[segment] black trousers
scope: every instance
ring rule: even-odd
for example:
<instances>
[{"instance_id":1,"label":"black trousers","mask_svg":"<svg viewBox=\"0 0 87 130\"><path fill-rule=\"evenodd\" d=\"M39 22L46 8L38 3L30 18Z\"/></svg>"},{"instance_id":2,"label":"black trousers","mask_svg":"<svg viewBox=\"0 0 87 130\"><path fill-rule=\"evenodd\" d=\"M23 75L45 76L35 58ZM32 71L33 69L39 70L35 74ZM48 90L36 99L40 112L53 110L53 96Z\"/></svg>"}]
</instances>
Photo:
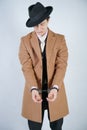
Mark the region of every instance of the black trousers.
<instances>
[{"instance_id":1,"label":"black trousers","mask_svg":"<svg viewBox=\"0 0 87 130\"><path fill-rule=\"evenodd\" d=\"M40 123L28 120L28 122L29 130L41 130L43 122L44 114L45 109L43 110L42 111L42 123ZM60 119L52 122L50 122L50 126L51 130L62 130L63 120L63 118ZM48 112L48 119L49 117L49 110Z\"/></svg>"}]
</instances>

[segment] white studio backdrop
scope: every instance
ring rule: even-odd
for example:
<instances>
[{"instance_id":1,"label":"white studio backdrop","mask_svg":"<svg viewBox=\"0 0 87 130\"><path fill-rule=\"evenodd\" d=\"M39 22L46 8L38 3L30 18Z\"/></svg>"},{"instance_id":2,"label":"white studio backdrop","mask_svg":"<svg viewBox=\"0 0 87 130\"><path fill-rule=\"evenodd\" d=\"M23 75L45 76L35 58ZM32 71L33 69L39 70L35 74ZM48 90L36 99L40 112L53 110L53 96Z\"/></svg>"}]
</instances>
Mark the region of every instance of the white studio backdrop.
<instances>
[{"instance_id":1,"label":"white studio backdrop","mask_svg":"<svg viewBox=\"0 0 87 130\"><path fill-rule=\"evenodd\" d=\"M86 92L87 90L87 57L86 59L87 51L87 0L66 0L68 1L62 0L40 0L41 4L42 3L46 6L53 6L54 9L50 19L49 28L55 32L60 33L65 35L66 40L69 52L69 54L68 65L66 74L65 79L66 90L69 107L70 114L66 117L65 118L63 126L63 130L87 130L87 100L86 102L87 96ZM27 22L28 16L28 10L27 10L30 5L35 3L38 1L36 0L0 0L0 130L28 130L27 121L27 120L22 117L21 114L21 110L22 100L24 85L24 79L23 74L21 70L21 66L19 62L18 55L20 40L21 37L32 31L32 28L27 28L25 25L26 20ZM50 130L48 120L45 115L44 122L44 124L42 130Z\"/></svg>"}]
</instances>

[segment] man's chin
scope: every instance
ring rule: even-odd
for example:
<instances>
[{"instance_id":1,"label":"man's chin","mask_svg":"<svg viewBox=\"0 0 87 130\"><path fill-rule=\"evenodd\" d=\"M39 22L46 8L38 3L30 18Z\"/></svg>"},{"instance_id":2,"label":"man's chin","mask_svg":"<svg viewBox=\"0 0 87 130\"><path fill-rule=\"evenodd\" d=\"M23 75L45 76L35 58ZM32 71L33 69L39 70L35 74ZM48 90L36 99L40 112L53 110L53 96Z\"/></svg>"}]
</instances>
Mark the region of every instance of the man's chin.
<instances>
[{"instance_id":1,"label":"man's chin","mask_svg":"<svg viewBox=\"0 0 87 130\"><path fill-rule=\"evenodd\" d=\"M37 32L36 31L37 35L43 36L45 33L46 32Z\"/></svg>"},{"instance_id":2,"label":"man's chin","mask_svg":"<svg viewBox=\"0 0 87 130\"><path fill-rule=\"evenodd\" d=\"M41 32L42 33L37 33L38 35L43 36L45 34Z\"/></svg>"}]
</instances>

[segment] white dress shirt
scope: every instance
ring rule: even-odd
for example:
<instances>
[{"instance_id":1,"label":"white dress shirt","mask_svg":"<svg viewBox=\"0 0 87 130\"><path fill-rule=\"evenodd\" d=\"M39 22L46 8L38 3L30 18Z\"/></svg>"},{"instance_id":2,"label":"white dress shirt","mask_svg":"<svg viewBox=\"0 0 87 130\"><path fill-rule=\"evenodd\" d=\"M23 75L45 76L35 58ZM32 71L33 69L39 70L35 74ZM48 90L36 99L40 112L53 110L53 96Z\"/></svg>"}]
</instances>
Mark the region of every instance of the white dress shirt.
<instances>
[{"instance_id":1,"label":"white dress shirt","mask_svg":"<svg viewBox=\"0 0 87 130\"><path fill-rule=\"evenodd\" d=\"M45 45L45 41L47 37L48 31L42 36L41 36L37 34L37 36L41 43L40 42L41 50L43 52Z\"/></svg>"}]
</instances>

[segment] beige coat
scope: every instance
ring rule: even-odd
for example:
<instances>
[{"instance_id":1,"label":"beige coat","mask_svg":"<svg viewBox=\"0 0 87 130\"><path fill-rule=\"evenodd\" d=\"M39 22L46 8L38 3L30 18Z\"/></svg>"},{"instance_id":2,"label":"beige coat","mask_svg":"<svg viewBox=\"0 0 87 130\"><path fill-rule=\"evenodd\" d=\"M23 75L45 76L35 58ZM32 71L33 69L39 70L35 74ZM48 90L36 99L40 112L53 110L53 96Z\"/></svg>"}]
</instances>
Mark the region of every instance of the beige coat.
<instances>
[{"instance_id":1,"label":"beige coat","mask_svg":"<svg viewBox=\"0 0 87 130\"><path fill-rule=\"evenodd\" d=\"M33 101L32 98L31 94L30 89L32 86L36 86L39 88L41 88L42 76L42 62L41 51L36 34L34 33L36 32L31 32L31 33L23 37L22 36L19 52L19 58L22 65L22 69L25 79L25 84L23 100L22 114L24 117L33 121L41 122L42 117L41 104L38 104ZM54 85L58 85L59 86L59 90L57 98L54 102L49 102L50 121L54 121L68 114L68 108L66 96L65 91L64 84L63 82L66 70L67 64L67 59L68 55L67 48L64 37L63 35L57 34L49 30L48 32L48 36L46 46L47 67L47 68L49 89L50 88Z\"/></svg>"}]
</instances>

